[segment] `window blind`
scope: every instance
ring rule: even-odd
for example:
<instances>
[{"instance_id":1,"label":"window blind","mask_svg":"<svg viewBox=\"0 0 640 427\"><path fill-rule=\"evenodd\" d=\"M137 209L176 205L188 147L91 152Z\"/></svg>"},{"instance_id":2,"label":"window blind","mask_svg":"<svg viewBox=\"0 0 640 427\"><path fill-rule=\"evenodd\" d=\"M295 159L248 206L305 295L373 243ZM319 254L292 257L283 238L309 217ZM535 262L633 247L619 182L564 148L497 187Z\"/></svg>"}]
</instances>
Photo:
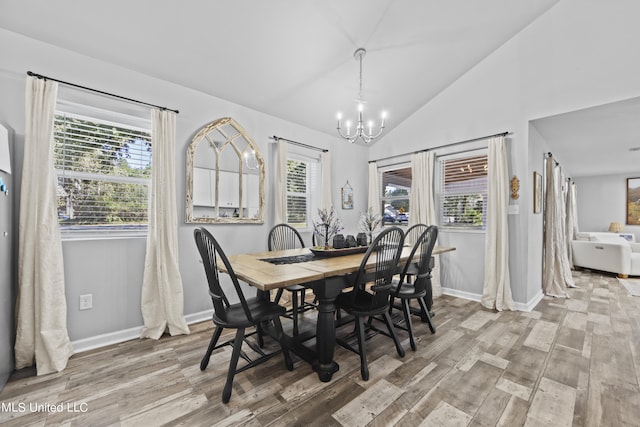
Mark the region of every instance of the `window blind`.
<instances>
[{"instance_id":1,"label":"window blind","mask_svg":"<svg viewBox=\"0 0 640 427\"><path fill-rule=\"evenodd\" d=\"M54 119L54 163L57 175L58 216L61 227L125 227L147 225L148 192L152 167L152 155L151 136L149 130L134 127L66 113L57 113Z\"/></svg>"},{"instance_id":2,"label":"window blind","mask_svg":"<svg viewBox=\"0 0 640 427\"><path fill-rule=\"evenodd\" d=\"M288 159L287 162L287 223L293 226L300 227L305 227L308 225L309 187L309 172L308 163L304 161Z\"/></svg>"},{"instance_id":3,"label":"window blind","mask_svg":"<svg viewBox=\"0 0 640 427\"><path fill-rule=\"evenodd\" d=\"M442 158L440 162L441 178L440 217L442 227L450 227L474 229L484 229L486 220L487 188L487 168L488 163L487 154L456 158Z\"/></svg>"}]
</instances>

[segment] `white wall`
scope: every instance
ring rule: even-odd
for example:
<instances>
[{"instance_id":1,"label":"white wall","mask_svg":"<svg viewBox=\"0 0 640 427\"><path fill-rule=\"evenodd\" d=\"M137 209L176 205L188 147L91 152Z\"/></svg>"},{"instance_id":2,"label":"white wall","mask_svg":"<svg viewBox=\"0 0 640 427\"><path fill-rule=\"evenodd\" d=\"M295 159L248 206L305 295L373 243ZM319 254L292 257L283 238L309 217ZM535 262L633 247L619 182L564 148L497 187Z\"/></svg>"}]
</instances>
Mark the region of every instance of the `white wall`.
<instances>
[{"instance_id":1,"label":"white wall","mask_svg":"<svg viewBox=\"0 0 640 427\"><path fill-rule=\"evenodd\" d=\"M529 304L540 294L541 248L542 231L540 216L532 213L532 172L540 168L538 155L542 146L530 151L528 122L534 119L638 96L640 92L640 58L637 47L640 31L636 18L640 15L640 2L629 0L600 1L596 0L562 0L547 12L415 113L370 150L370 158L374 159L493 134L510 130L510 158L512 173L519 177L521 191L518 203L520 214L509 216L510 248L510 267L513 297L519 304ZM457 270L478 269L477 265L469 266L467 258L457 259L455 252L447 256ZM443 286L459 286L474 292L482 281L482 277L473 277L469 283L448 284L443 282ZM482 249L471 235L469 241L480 256ZM482 255L473 262L482 264Z\"/></svg>"},{"instance_id":2,"label":"white wall","mask_svg":"<svg viewBox=\"0 0 640 427\"><path fill-rule=\"evenodd\" d=\"M206 289L205 278L192 235L196 224L184 224L186 174L185 169L187 147L198 128L218 118L232 116L254 137L265 159L267 180L265 185L267 205L264 225L232 225L218 224L207 226L229 254L265 249L268 230L273 225L270 202L273 192L272 144L268 137L274 135L329 149L332 153L332 184L334 204L348 231L355 231L360 211L365 209L367 194L367 147L347 143L301 126L195 91L68 51L0 29L0 55L3 59L0 69L0 120L16 130L16 164L15 182L19 182L24 141L24 83L27 70L90 87L180 110L177 120L177 190L178 194L180 271L183 279L186 316L212 309ZM141 326L140 298L145 246L145 239L63 241L68 311L68 327L71 340L76 341ZM340 209L340 188L348 180L354 189L354 210ZM93 310L78 311L78 295L93 293ZM2 335L2 345L14 346L10 338ZM79 93L77 97L96 97L92 94ZM310 242L310 233L305 238Z\"/></svg>"},{"instance_id":3,"label":"white wall","mask_svg":"<svg viewBox=\"0 0 640 427\"><path fill-rule=\"evenodd\" d=\"M579 177L574 179L577 191L578 225L580 231L608 231L610 222L620 222L625 225L626 209L626 192L627 178L633 177L628 175L605 175L607 176ZM635 240L640 242L640 226L624 225L624 233L635 233ZM638 172L634 177L640 176L640 165L638 165Z\"/></svg>"}]
</instances>

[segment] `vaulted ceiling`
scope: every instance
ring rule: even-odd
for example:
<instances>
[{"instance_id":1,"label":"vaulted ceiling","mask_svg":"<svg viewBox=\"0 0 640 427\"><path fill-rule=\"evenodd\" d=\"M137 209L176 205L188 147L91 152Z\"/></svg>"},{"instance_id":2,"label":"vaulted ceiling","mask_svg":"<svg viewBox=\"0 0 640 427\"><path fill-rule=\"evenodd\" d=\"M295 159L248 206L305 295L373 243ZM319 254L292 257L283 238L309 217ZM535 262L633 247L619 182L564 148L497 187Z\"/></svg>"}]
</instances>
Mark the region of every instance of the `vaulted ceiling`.
<instances>
[{"instance_id":1,"label":"vaulted ceiling","mask_svg":"<svg viewBox=\"0 0 640 427\"><path fill-rule=\"evenodd\" d=\"M359 65L352 55L359 46L368 49L363 61L363 93L367 102L364 116L377 119L383 109L388 112L387 129L396 126L559 1L557 0L279 0L258 1L236 0L112 0L99 2L67 0L2 0L0 26L14 32L203 92L335 136L336 112L342 111L347 119L356 117L354 100L358 94ZM32 70L44 74L48 70ZM65 75L53 76L65 80Z\"/></svg>"}]
</instances>

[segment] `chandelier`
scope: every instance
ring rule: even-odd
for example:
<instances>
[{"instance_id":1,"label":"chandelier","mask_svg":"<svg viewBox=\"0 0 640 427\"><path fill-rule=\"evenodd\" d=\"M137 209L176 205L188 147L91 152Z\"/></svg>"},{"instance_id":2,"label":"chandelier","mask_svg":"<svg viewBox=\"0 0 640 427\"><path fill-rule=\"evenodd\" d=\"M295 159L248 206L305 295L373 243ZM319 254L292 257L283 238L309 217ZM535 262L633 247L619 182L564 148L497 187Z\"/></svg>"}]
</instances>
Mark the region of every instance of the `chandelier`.
<instances>
[{"instance_id":1,"label":"chandelier","mask_svg":"<svg viewBox=\"0 0 640 427\"><path fill-rule=\"evenodd\" d=\"M368 121L366 125L368 132L365 129L365 124L362 116L363 116L364 105L366 102L363 97L362 90L362 60L366 53L365 48L359 48L354 52L354 56L359 62L360 67L359 82L359 94L355 101L358 103L358 121L353 133L352 135L351 121L346 121L346 134L342 132L341 122L342 114L338 113L337 131L340 136L353 144L359 137L366 143L370 142L381 135L384 129L384 122L386 115L383 111L379 130L374 135L373 130L373 121Z\"/></svg>"}]
</instances>

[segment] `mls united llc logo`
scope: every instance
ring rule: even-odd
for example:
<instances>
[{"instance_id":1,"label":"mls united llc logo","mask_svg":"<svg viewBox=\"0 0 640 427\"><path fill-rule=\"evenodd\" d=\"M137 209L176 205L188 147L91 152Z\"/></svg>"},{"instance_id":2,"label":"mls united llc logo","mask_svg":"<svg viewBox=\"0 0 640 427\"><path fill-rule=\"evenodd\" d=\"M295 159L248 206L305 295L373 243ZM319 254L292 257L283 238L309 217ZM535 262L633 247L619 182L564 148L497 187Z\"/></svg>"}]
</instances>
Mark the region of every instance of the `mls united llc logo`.
<instances>
[{"instance_id":1,"label":"mls united llc logo","mask_svg":"<svg viewBox=\"0 0 640 427\"><path fill-rule=\"evenodd\" d=\"M54 413L65 412L84 413L88 411L88 404L85 402L66 402L54 404L50 403L22 402L0 402L0 412L22 413L31 412L29 413L38 412Z\"/></svg>"}]
</instances>

